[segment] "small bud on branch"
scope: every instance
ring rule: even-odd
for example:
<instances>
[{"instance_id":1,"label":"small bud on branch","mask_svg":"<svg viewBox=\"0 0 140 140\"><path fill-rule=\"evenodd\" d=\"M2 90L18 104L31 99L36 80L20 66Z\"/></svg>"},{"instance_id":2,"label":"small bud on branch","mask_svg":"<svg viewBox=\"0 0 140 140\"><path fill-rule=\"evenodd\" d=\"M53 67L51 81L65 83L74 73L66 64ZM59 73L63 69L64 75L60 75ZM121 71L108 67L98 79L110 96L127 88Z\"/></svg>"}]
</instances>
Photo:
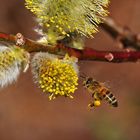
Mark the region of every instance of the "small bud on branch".
<instances>
[{"instance_id":1,"label":"small bud on branch","mask_svg":"<svg viewBox=\"0 0 140 140\"><path fill-rule=\"evenodd\" d=\"M40 51L44 52L48 52L56 54L59 54L61 52L67 53L71 56L75 56L76 57L80 59L78 60L86 60L99 61L112 62L116 63L125 62L135 62L140 59L140 51L132 51L128 52L124 51L119 52L113 51L101 51L95 50L91 48L86 47L84 50L78 50L73 48L69 48L65 46L62 44L58 44L57 46L53 47L46 46L38 43L35 41L25 38L24 37L25 43L23 46L24 49L30 53L35 52L40 52ZM4 33L0 33L0 41L3 41L11 43L15 43L16 41L16 36L12 35L9 35ZM106 56L111 53L114 57L112 61L108 61L108 58L107 60Z\"/></svg>"}]
</instances>

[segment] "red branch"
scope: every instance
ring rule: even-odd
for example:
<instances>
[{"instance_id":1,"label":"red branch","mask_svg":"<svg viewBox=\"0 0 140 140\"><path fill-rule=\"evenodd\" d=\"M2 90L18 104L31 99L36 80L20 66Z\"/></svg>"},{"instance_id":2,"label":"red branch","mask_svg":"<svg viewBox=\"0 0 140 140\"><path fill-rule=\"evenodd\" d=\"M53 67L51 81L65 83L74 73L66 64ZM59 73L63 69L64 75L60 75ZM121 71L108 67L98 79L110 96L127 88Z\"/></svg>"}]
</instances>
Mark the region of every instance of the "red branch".
<instances>
[{"instance_id":1,"label":"red branch","mask_svg":"<svg viewBox=\"0 0 140 140\"><path fill-rule=\"evenodd\" d=\"M95 50L91 48L86 48L83 50L78 50L71 48L65 48L64 46L60 46L59 45L60 49L64 49L65 51L69 53L69 55L75 56L81 60L87 60L100 61L104 61L117 63L124 62L136 62L139 58L140 60L140 51L134 51L126 52L122 51L124 52L107 51L101 51Z\"/></svg>"},{"instance_id":2,"label":"red branch","mask_svg":"<svg viewBox=\"0 0 140 140\"><path fill-rule=\"evenodd\" d=\"M34 52L38 52L40 51L53 53L58 54L60 54L60 52L64 52L67 53L72 56L76 56L80 60L87 60L100 61L113 62L117 63L124 62L136 62L139 58L140 60L140 51L129 51L131 52L125 51L120 52L110 51L101 51L95 50L91 48L86 48L83 50L78 50L73 48L69 48L64 46L61 44L59 44L55 47L43 46L45 45L40 44L35 41L25 38L24 37L25 42L24 46L22 46L25 50L31 53ZM3 33L0 33L0 41L7 42L12 44L16 44L16 36Z\"/></svg>"}]
</instances>

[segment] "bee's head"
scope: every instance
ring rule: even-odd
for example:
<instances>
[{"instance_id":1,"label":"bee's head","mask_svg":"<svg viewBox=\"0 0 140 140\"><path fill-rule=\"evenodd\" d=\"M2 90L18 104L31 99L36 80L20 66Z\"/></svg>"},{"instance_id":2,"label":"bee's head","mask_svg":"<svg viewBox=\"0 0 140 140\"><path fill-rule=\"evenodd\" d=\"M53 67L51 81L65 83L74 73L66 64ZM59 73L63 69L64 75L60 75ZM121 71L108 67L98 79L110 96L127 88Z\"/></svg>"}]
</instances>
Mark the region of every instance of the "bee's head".
<instances>
[{"instance_id":1,"label":"bee's head","mask_svg":"<svg viewBox=\"0 0 140 140\"><path fill-rule=\"evenodd\" d=\"M97 87L96 86L100 84L96 81L96 80L91 77L88 77L84 74L80 75L80 77L84 79L83 84L83 86L87 88L92 85L93 86Z\"/></svg>"},{"instance_id":2,"label":"bee's head","mask_svg":"<svg viewBox=\"0 0 140 140\"><path fill-rule=\"evenodd\" d=\"M83 83L84 88L85 87L87 87L93 82L93 78L89 77L86 77Z\"/></svg>"}]
</instances>

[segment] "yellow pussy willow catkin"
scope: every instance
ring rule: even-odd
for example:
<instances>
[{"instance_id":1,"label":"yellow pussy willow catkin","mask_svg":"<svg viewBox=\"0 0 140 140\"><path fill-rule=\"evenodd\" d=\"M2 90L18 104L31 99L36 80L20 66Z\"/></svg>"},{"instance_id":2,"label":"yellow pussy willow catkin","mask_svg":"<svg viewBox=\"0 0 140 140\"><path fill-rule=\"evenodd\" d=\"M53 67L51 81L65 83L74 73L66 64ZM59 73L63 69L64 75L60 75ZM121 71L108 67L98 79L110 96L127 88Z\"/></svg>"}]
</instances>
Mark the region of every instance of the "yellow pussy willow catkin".
<instances>
[{"instance_id":1,"label":"yellow pussy willow catkin","mask_svg":"<svg viewBox=\"0 0 140 140\"><path fill-rule=\"evenodd\" d=\"M97 25L102 22L104 17L107 16L108 12L106 9L109 3L109 0L25 0L26 2L26 7L32 12L35 14L42 28L43 33L51 36L53 39L56 38L58 39L61 36L69 36L69 33L73 32L77 32L85 36L91 36L92 38L93 33L97 32Z\"/></svg>"},{"instance_id":2,"label":"yellow pussy willow catkin","mask_svg":"<svg viewBox=\"0 0 140 140\"><path fill-rule=\"evenodd\" d=\"M58 96L63 96L72 98L72 95L70 94L74 93L77 88L78 82L78 68L76 64L75 59L72 58L67 56L63 59L59 59L54 55L46 53L37 53L34 57L32 61L32 70L35 81L36 82L37 82L42 91L46 93L49 93L49 100L54 99Z\"/></svg>"}]
</instances>

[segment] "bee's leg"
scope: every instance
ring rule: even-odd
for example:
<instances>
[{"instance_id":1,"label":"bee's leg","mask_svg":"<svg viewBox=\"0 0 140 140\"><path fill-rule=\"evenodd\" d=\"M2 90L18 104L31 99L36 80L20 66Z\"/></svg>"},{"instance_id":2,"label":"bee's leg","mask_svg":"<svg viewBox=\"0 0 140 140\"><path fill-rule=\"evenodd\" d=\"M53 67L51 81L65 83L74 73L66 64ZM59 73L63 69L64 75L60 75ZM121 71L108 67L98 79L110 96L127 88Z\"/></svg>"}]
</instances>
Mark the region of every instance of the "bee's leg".
<instances>
[{"instance_id":1,"label":"bee's leg","mask_svg":"<svg viewBox=\"0 0 140 140\"><path fill-rule=\"evenodd\" d=\"M93 109L94 105L95 107L94 102L90 102L92 103L88 104L88 108L89 110Z\"/></svg>"},{"instance_id":2,"label":"bee's leg","mask_svg":"<svg viewBox=\"0 0 140 140\"><path fill-rule=\"evenodd\" d=\"M100 100L99 93L97 92L95 92L93 96L94 98L94 100Z\"/></svg>"},{"instance_id":3,"label":"bee's leg","mask_svg":"<svg viewBox=\"0 0 140 140\"><path fill-rule=\"evenodd\" d=\"M91 109L94 107L99 107L101 104L100 100L94 100L94 101L89 104L88 103L88 108Z\"/></svg>"},{"instance_id":4,"label":"bee's leg","mask_svg":"<svg viewBox=\"0 0 140 140\"><path fill-rule=\"evenodd\" d=\"M92 95L93 101L89 103L91 104L88 104L88 109L90 109L90 110L94 107L95 107L94 103L95 97L95 92L93 92Z\"/></svg>"},{"instance_id":5,"label":"bee's leg","mask_svg":"<svg viewBox=\"0 0 140 140\"><path fill-rule=\"evenodd\" d=\"M92 97L94 97L94 94L96 93L92 93Z\"/></svg>"},{"instance_id":6,"label":"bee's leg","mask_svg":"<svg viewBox=\"0 0 140 140\"><path fill-rule=\"evenodd\" d=\"M92 102L88 105L88 108L91 109L94 107L96 107L100 106L101 102L100 103L100 98L98 94L98 92L94 92L92 95L93 99L94 98Z\"/></svg>"},{"instance_id":7,"label":"bee's leg","mask_svg":"<svg viewBox=\"0 0 140 140\"><path fill-rule=\"evenodd\" d=\"M94 101L93 102L95 107L97 107L101 105L101 99L98 92L97 91L94 95Z\"/></svg>"},{"instance_id":8,"label":"bee's leg","mask_svg":"<svg viewBox=\"0 0 140 140\"><path fill-rule=\"evenodd\" d=\"M98 98L98 91L94 90L92 94L93 99L94 98Z\"/></svg>"}]
</instances>

